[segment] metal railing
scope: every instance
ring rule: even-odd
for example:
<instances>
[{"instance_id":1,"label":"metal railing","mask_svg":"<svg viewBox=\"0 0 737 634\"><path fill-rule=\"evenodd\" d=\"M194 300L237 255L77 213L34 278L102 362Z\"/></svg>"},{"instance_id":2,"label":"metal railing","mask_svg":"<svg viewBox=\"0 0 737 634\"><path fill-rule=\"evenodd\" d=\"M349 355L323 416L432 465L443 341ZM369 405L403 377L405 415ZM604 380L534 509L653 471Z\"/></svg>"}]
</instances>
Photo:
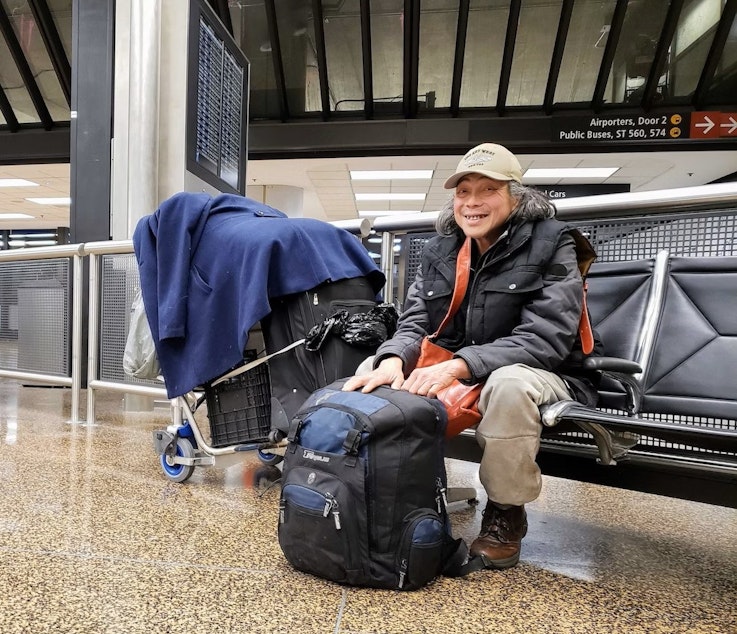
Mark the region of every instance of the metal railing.
<instances>
[{"instance_id":1,"label":"metal railing","mask_svg":"<svg viewBox=\"0 0 737 634\"><path fill-rule=\"evenodd\" d=\"M83 245L73 245L49 247L40 247L0 252L0 267L7 263L24 262L37 262L49 260L72 259L72 293L71 302L72 324L71 349L71 363L61 374L57 371L37 371L33 372L0 367L0 377L31 383L71 387L72 392L71 409L71 423L79 422L79 402L81 387L81 316L83 301L83 270L82 265ZM66 333L51 332L51 336L59 335L59 341L64 342ZM68 292L65 288L65 304L69 303Z\"/></svg>"}]
</instances>

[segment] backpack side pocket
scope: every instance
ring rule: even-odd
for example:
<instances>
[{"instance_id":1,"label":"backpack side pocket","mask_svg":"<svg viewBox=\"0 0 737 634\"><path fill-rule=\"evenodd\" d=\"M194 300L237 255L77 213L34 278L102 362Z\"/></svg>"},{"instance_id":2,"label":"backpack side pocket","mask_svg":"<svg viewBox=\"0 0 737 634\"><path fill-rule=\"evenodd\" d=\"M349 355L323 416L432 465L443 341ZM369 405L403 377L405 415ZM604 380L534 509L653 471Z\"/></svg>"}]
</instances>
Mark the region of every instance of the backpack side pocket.
<instances>
[{"instance_id":1,"label":"backpack side pocket","mask_svg":"<svg viewBox=\"0 0 737 634\"><path fill-rule=\"evenodd\" d=\"M421 508L413 511L405 517L403 529L398 548L396 565L398 577L397 588L405 590L417 589L432 581L441 571L443 561L444 545L447 540L447 532L443 520L436 510L428 508Z\"/></svg>"}]
</instances>

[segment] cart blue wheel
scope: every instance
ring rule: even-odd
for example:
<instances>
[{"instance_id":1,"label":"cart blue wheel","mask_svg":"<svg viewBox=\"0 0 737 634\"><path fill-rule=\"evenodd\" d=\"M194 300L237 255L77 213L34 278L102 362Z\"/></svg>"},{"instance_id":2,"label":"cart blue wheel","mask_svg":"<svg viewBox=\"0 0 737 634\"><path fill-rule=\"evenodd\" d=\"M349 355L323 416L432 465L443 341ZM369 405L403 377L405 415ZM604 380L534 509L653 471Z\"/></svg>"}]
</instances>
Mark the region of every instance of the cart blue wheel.
<instances>
[{"instance_id":1,"label":"cart blue wheel","mask_svg":"<svg viewBox=\"0 0 737 634\"><path fill-rule=\"evenodd\" d=\"M194 465L173 464L169 464L167 454L160 454L160 460L161 466L166 477L175 482L183 482L191 476L194 470ZM186 438L178 437L176 443L176 456L186 458L194 458L195 454L195 450L190 440Z\"/></svg>"},{"instance_id":2,"label":"cart blue wheel","mask_svg":"<svg viewBox=\"0 0 737 634\"><path fill-rule=\"evenodd\" d=\"M278 464L283 461L283 456L278 454L274 454L262 449L258 449L258 457L262 463L269 466L273 466Z\"/></svg>"}]
</instances>

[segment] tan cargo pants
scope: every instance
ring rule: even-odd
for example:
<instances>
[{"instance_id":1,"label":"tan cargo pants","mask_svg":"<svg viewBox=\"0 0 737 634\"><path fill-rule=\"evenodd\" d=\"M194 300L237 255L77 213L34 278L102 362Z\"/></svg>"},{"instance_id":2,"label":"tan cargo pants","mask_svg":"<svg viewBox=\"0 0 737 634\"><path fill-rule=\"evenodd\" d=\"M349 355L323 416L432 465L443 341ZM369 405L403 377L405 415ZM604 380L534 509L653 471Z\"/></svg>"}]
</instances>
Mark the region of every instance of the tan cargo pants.
<instances>
[{"instance_id":1,"label":"tan cargo pants","mask_svg":"<svg viewBox=\"0 0 737 634\"><path fill-rule=\"evenodd\" d=\"M573 398L563 380L554 373L520 364L500 368L491 374L483 388L479 403L482 419L476 429L476 438L483 451L479 472L479 477L489 499L500 504L521 505L534 500L539 496L542 485L541 473L536 461L542 429L539 406Z\"/></svg>"}]
</instances>

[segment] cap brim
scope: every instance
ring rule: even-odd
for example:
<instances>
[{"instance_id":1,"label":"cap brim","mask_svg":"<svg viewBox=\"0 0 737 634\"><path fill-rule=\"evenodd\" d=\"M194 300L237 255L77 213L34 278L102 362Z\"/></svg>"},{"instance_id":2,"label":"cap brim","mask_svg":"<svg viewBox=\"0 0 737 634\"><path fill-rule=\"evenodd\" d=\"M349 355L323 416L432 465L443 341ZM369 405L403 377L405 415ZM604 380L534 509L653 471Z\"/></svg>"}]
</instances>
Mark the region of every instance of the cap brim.
<instances>
[{"instance_id":1,"label":"cap brim","mask_svg":"<svg viewBox=\"0 0 737 634\"><path fill-rule=\"evenodd\" d=\"M474 170L468 170L455 173L445 181L444 186L445 189L451 189L456 187L459 181L467 175L478 174L493 179L501 181L507 181L516 180L508 175L507 175L485 170L476 169Z\"/></svg>"}]
</instances>

